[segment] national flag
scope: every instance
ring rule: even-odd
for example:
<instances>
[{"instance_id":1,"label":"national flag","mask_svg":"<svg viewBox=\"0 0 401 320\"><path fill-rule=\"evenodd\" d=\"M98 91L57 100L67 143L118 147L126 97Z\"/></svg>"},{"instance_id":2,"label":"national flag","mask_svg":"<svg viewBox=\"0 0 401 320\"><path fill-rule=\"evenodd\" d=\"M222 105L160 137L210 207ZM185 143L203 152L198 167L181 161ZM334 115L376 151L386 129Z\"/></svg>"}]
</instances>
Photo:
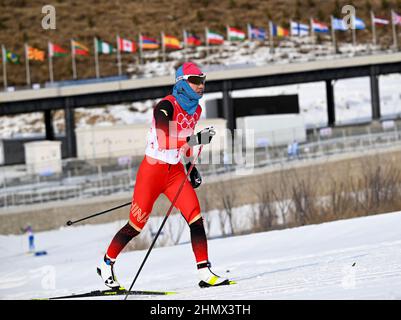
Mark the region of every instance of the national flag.
<instances>
[{"instance_id":1,"label":"national flag","mask_svg":"<svg viewBox=\"0 0 401 320\"><path fill-rule=\"evenodd\" d=\"M249 25L249 26L249 33L250 39L255 40L262 40L262 41L266 39L266 32L264 28L251 27L253 26Z\"/></svg>"},{"instance_id":2,"label":"national flag","mask_svg":"<svg viewBox=\"0 0 401 320\"><path fill-rule=\"evenodd\" d=\"M28 60L44 61L45 57L45 51L39 50L39 49L28 46L27 49Z\"/></svg>"},{"instance_id":3,"label":"national flag","mask_svg":"<svg viewBox=\"0 0 401 320\"><path fill-rule=\"evenodd\" d=\"M333 30L345 31L349 30L348 29L343 20L344 19L338 19L333 17L332 22L332 26Z\"/></svg>"},{"instance_id":4,"label":"national flag","mask_svg":"<svg viewBox=\"0 0 401 320\"><path fill-rule=\"evenodd\" d=\"M367 27L366 26L363 20L359 18L354 17L354 26L356 30L363 30Z\"/></svg>"},{"instance_id":5,"label":"national flag","mask_svg":"<svg viewBox=\"0 0 401 320\"><path fill-rule=\"evenodd\" d=\"M314 32L319 33L328 33L329 31L329 26L316 20L312 19L312 28Z\"/></svg>"},{"instance_id":6,"label":"national flag","mask_svg":"<svg viewBox=\"0 0 401 320\"><path fill-rule=\"evenodd\" d=\"M165 48L172 49L180 49L182 48L181 43L179 39L173 36L165 35L163 41Z\"/></svg>"},{"instance_id":7,"label":"national flag","mask_svg":"<svg viewBox=\"0 0 401 320\"><path fill-rule=\"evenodd\" d=\"M375 17L374 15L373 20L374 24L377 25L388 25L390 21L386 19L378 17Z\"/></svg>"},{"instance_id":8,"label":"national flag","mask_svg":"<svg viewBox=\"0 0 401 320\"><path fill-rule=\"evenodd\" d=\"M16 54L11 52L12 51L5 50L5 60L11 63L15 64L19 64L20 62L20 56Z\"/></svg>"},{"instance_id":9,"label":"national flag","mask_svg":"<svg viewBox=\"0 0 401 320\"><path fill-rule=\"evenodd\" d=\"M115 51L114 50L113 46L108 43L98 39L96 39L96 52L102 54L111 54Z\"/></svg>"},{"instance_id":10,"label":"national flag","mask_svg":"<svg viewBox=\"0 0 401 320\"><path fill-rule=\"evenodd\" d=\"M73 55L89 55L89 48L82 44L74 40L72 40L71 43Z\"/></svg>"},{"instance_id":11,"label":"national flag","mask_svg":"<svg viewBox=\"0 0 401 320\"><path fill-rule=\"evenodd\" d=\"M151 50L160 48L159 47L159 44L157 40L156 39L140 35L140 40L142 48L143 49L147 49Z\"/></svg>"},{"instance_id":12,"label":"national flag","mask_svg":"<svg viewBox=\"0 0 401 320\"><path fill-rule=\"evenodd\" d=\"M228 40L231 41L241 41L245 40L246 34L242 30L235 28L231 27L227 27Z\"/></svg>"},{"instance_id":13,"label":"national flag","mask_svg":"<svg viewBox=\"0 0 401 320\"><path fill-rule=\"evenodd\" d=\"M125 52L132 53L136 52L137 48L135 42L130 40L125 39L118 37L118 50L121 52Z\"/></svg>"},{"instance_id":14,"label":"national flag","mask_svg":"<svg viewBox=\"0 0 401 320\"><path fill-rule=\"evenodd\" d=\"M191 46L200 46L202 43L200 39L197 35L191 33L187 33L186 36L186 45Z\"/></svg>"},{"instance_id":15,"label":"national flag","mask_svg":"<svg viewBox=\"0 0 401 320\"><path fill-rule=\"evenodd\" d=\"M271 32L272 36L282 37L287 36L289 36L289 30L281 27L272 23L271 24Z\"/></svg>"},{"instance_id":16,"label":"national flag","mask_svg":"<svg viewBox=\"0 0 401 320\"><path fill-rule=\"evenodd\" d=\"M49 57L55 57L66 56L68 53L68 51L64 49L60 46L56 44L49 42Z\"/></svg>"},{"instance_id":17,"label":"national flag","mask_svg":"<svg viewBox=\"0 0 401 320\"><path fill-rule=\"evenodd\" d=\"M299 23L297 22L291 21L291 35L294 36L305 36L309 34L309 26L306 24Z\"/></svg>"},{"instance_id":18,"label":"national flag","mask_svg":"<svg viewBox=\"0 0 401 320\"><path fill-rule=\"evenodd\" d=\"M206 34L206 40L207 44L212 44L219 45L224 43L224 37L220 34L216 33L218 32L210 31L208 30Z\"/></svg>"},{"instance_id":19,"label":"national flag","mask_svg":"<svg viewBox=\"0 0 401 320\"><path fill-rule=\"evenodd\" d=\"M394 25L401 25L401 15L399 15L393 11L392 12L392 20Z\"/></svg>"}]
</instances>

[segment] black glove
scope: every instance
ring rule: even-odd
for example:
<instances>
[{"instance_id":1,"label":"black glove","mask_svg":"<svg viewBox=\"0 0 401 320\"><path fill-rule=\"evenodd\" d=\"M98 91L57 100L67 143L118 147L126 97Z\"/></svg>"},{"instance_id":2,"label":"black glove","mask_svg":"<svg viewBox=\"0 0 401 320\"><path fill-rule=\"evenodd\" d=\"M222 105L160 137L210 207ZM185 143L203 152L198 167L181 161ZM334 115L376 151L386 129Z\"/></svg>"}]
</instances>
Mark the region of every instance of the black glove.
<instances>
[{"instance_id":1,"label":"black glove","mask_svg":"<svg viewBox=\"0 0 401 320\"><path fill-rule=\"evenodd\" d=\"M202 182L202 179L196 167L194 166L191 171L189 176L190 178L191 184L194 189L200 186ZM191 165L191 162L188 162L186 165L187 173Z\"/></svg>"},{"instance_id":2,"label":"black glove","mask_svg":"<svg viewBox=\"0 0 401 320\"><path fill-rule=\"evenodd\" d=\"M209 127L202 130L196 134L191 136L187 137L187 142L190 147L191 147L202 144L204 145L210 143L213 137L216 133L213 127Z\"/></svg>"}]
</instances>

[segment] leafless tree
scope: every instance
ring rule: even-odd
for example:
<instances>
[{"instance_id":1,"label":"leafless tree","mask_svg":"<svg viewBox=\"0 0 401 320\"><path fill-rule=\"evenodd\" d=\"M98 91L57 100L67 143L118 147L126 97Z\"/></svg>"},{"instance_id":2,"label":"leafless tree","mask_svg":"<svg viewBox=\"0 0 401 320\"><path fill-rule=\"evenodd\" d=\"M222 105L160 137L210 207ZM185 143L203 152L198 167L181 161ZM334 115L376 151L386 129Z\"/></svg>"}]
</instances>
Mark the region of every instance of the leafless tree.
<instances>
[{"instance_id":1,"label":"leafless tree","mask_svg":"<svg viewBox=\"0 0 401 320\"><path fill-rule=\"evenodd\" d=\"M185 228L187 225L186 221L185 221L184 217L180 216L171 216L167 221L165 227L166 228L166 232L165 233L172 243L174 245L178 244L180 240Z\"/></svg>"},{"instance_id":2,"label":"leafless tree","mask_svg":"<svg viewBox=\"0 0 401 320\"><path fill-rule=\"evenodd\" d=\"M294 215L295 221L297 225L305 225L313 221L314 223L319 217L319 212L316 201L317 199L316 195L317 185L317 178L314 174L309 171L306 176L301 176L294 169L292 172L293 182L291 188L291 199L293 203L294 207Z\"/></svg>"},{"instance_id":3,"label":"leafless tree","mask_svg":"<svg viewBox=\"0 0 401 320\"><path fill-rule=\"evenodd\" d=\"M351 184L356 200L357 209L362 210L363 214L369 214L378 213L379 211L390 210L396 205L399 200L400 192L401 172L397 164L392 161L377 156L371 159L363 161L363 173L361 177L352 180Z\"/></svg>"},{"instance_id":4,"label":"leafless tree","mask_svg":"<svg viewBox=\"0 0 401 320\"><path fill-rule=\"evenodd\" d=\"M262 179L252 188L257 199L257 203L253 206L254 220L255 224L254 226L257 231L262 231L271 230L277 218L277 207L274 201L273 191L269 185L268 179L262 177Z\"/></svg>"},{"instance_id":5,"label":"leafless tree","mask_svg":"<svg viewBox=\"0 0 401 320\"><path fill-rule=\"evenodd\" d=\"M205 228L206 235L209 236L210 234L212 218L210 214L209 213L212 208L211 204L212 204L213 199L211 199L211 195L208 189L203 189L204 192L200 194L199 198L201 209L203 219Z\"/></svg>"},{"instance_id":6,"label":"leafless tree","mask_svg":"<svg viewBox=\"0 0 401 320\"><path fill-rule=\"evenodd\" d=\"M227 234L225 228L227 220L230 227L230 234L235 234L234 219L233 214L233 210L236 204L236 192L233 187L227 184L220 184L218 187L221 204L223 209L219 209L220 224L223 236Z\"/></svg>"},{"instance_id":7,"label":"leafless tree","mask_svg":"<svg viewBox=\"0 0 401 320\"><path fill-rule=\"evenodd\" d=\"M151 240L149 232L141 232L138 236L134 238L128 243L124 249L124 251L144 250L145 249L149 248L150 244L151 244Z\"/></svg>"},{"instance_id":8,"label":"leafless tree","mask_svg":"<svg viewBox=\"0 0 401 320\"><path fill-rule=\"evenodd\" d=\"M279 213L281 214L283 228L287 225L288 220L288 216L290 212L291 204L292 202L288 200L290 198L289 187L289 182L290 184L288 172L285 170L280 170L279 177L279 182L272 190L272 195L275 202L276 202L279 209Z\"/></svg>"}]
</instances>

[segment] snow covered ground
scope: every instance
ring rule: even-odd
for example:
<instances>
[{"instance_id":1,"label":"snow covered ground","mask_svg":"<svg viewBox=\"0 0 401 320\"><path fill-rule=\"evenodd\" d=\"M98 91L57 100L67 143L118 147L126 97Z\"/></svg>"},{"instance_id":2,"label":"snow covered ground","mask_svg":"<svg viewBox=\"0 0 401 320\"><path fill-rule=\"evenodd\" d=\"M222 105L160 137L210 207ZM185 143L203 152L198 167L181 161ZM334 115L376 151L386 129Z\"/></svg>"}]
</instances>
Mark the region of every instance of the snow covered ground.
<instances>
[{"instance_id":1,"label":"snow covered ground","mask_svg":"<svg viewBox=\"0 0 401 320\"><path fill-rule=\"evenodd\" d=\"M175 295L152 297L152 299L175 299L204 300L223 299L231 300L300 299L401 299L401 212L390 213L289 229L224 238L215 238L209 241L209 255L215 272L237 281L235 286L206 289L198 289L193 255L188 238L188 227L183 228L183 239L180 245L154 248L134 287L136 289L178 291ZM101 289L103 285L95 271L97 265L113 235L121 227L121 222L99 225L86 225L38 233L36 247L40 250L47 250L48 255L35 257L27 254L27 236L16 235L0 236L0 299L23 299L40 298ZM116 271L122 285L129 286L147 251L123 252L116 264ZM145 296L131 296L130 299L150 299ZM121 299L121 296L107 299Z\"/></svg>"}]
</instances>

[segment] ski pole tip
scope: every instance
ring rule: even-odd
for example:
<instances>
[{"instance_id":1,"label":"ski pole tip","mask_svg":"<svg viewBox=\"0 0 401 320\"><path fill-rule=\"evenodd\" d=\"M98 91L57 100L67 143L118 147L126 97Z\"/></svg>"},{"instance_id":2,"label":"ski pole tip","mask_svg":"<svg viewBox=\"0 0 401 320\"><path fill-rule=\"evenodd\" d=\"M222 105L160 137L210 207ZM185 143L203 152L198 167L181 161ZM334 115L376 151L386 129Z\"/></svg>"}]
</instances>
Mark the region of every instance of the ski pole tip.
<instances>
[{"instance_id":1,"label":"ski pole tip","mask_svg":"<svg viewBox=\"0 0 401 320\"><path fill-rule=\"evenodd\" d=\"M66 224L67 226L71 226L73 224L71 220L67 221Z\"/></svg>"}]
</instances>

